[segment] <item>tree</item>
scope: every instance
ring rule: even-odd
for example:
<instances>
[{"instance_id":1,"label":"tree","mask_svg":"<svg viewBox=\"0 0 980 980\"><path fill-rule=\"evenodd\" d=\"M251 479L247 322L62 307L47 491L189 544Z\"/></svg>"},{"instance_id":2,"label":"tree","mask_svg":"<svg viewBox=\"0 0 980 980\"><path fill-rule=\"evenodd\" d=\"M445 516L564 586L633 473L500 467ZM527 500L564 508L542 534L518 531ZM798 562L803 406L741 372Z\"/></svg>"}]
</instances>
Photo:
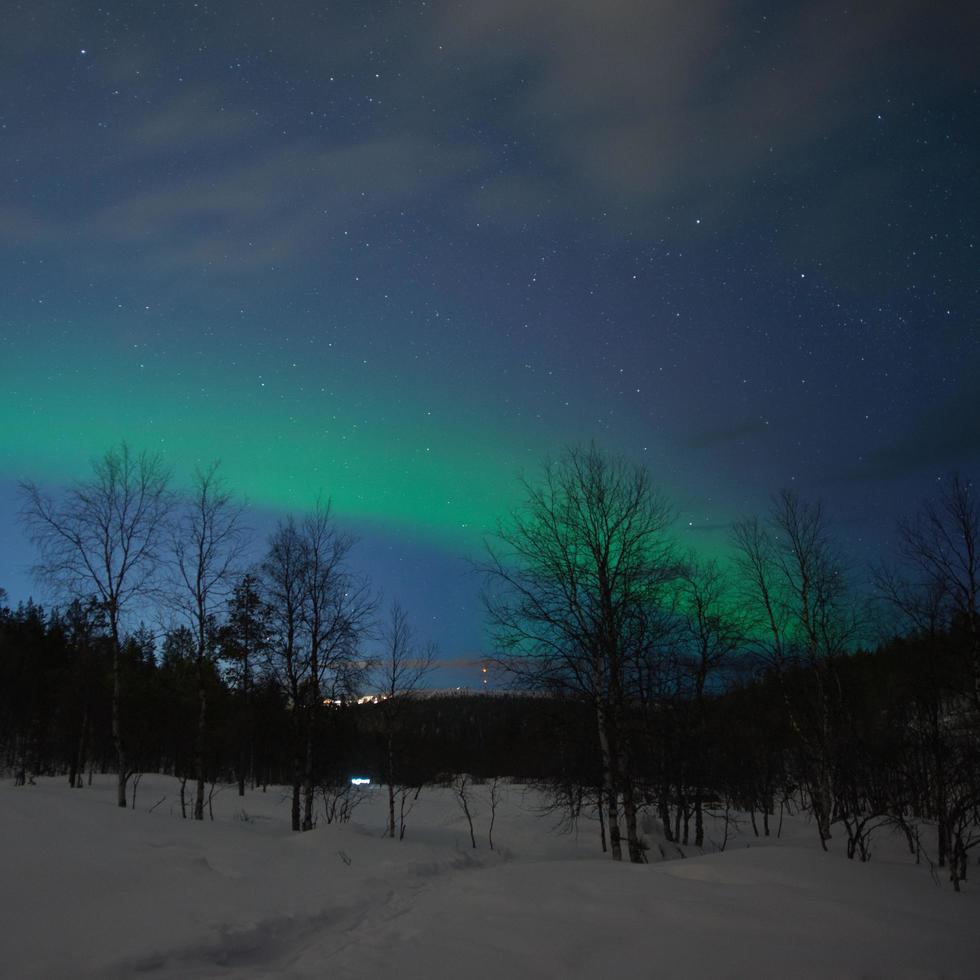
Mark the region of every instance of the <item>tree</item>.
<instances>
[{"instance_id":1,"label":"tree","mask_svg":"<svg viewBox=\"0 0 980 980\"><path fill-rule=\"evenodd\" d=\"M359 653L359 645L377 605L365 580L357 577L347 567L348 556L356 541L354 537L340 530L332 517L330 505L318 503L302 521L300 533L304 589L302 615L307 650L308 678L304 708L306 727L303 830L311 830L313 825L312 807L315 789L317 732L325 695L333 699L352 693L357 689L363 666Z\"/></svg>"},{"instance_id":2,"label":"tree","mask_svg":"<svg viewBox=\"0 0 980 980\"><path fill-rule=\"evenodd\" d=\"M972 759L980 720L980 503L973 482L957 473L940 482L935 498L924 501L913 516L899 522L899 568L881 566L874 571L879 593L898 614L903 628L912 632L921 658L916 696L925 718L915 728L929 761L926 785L930 808L937 822L938 865L948 865L955 886L965 874L964 828L968 825L972 809L980 805L980 788L975 777L976 768ZM966 670L950 668L965 663Z\"/></svg>"},{"instance_id":3,"label":"tree","mask_svg":"<svg viewBox=\"0 0 980 980\"><path fill-rule=\"evenodd\" d=\"M199 707L197 690L196 641L193 631L187 625L180 625L166 633L162 644L159 675L161 697L165 726L162 732L163 739L162 754L167 766L181 782L180 796L182 817L186 818L186 805L185 788L189 777L193 775L196 759L196 724Z\"/></svg>"},{"instance_id":4,"label":"tree","mask_svg":"<svg viewBox=\"0 0 980 980\"><path fill-rule=\"evenodd\" d=\"M15 775L15 785L23 786L44 768L44 746L52 712L51 674L56 671L60 644L52 634L60 632L55 613L49 616L42 607L29 600L3 619L4 635L0 635L0 654L3 660L0 678L4 696L0 704L0 738L6 745Z\"/></svg>"},{"instance_id":5,"label":"tree","mask_svg":"<svg viewBox=\"0 0 980 980\"><path fill-rule=\"evenodd\" d=\"M663 497L652 487L646 470L592 448L568 450L558 462L546 465L538 482L522 478L523 501L487 544L485 604L505 668L536 687L575 694L593 707L601 760L612 859L622 860L618 802L622 800L630 861L644 861L643 847L637 830L634 769L628 727L630 668L646 659L662 620L649 612L666 599L666 588L676 574L676 562L667 536L672 514Z\"/></svg>"},{"instance_id":6,"label":"tree","mask_svg":"<svg viewBox=\"0 0 980 980\"><path fill-rule=\"evenodd\" d=\"M92 462L92 477L72 484L57 500L47 495L32 481L20 484L23 502L22 517L40 557L34 571L41 579L70 598L84 600L93 594L107 617L112 650L112 733L118 764L117 804L126 807L126 786L129 774L126 741L120 718L123 624L125 615L135 604L149 597L158 581L167 519L170 511L169 473L159 457L135 452L124 442Z\"/></svg>"},{"instance_id":7,"label":"tree","mask_svg":"<svg viewBox=\"0 0 980 980\"><path fill-rule=\"evenodd\" d=\"M690 676L696 714L696 736L694 740L694 776L695 844L700 848L704 842L703 807L706 779L708 731L706 697L712 677L723 668L744 641L746 622L733 594L733 585L716 561L701 562L692 553L680 575L679 588L679 634L687 654L686 663Z\"/></svg>"},{"instance_id":8,"label":"tree","mask_svg":"<svg viewBox=\"0 0 980 980\"><path fill-rule=\"evenodd\" d=\"M938 608L946 629L958 624L966 638L970 670L969 696L975 711L980 718L980 497L972 482L957 473L941 483L936 500L926 500L914 516L900 524L901 553L907 564L918 576L918 593L939 601L931 608Z\"/></svg>"},{"instance_id":9,"label":"tree","mask_svg":"<svg viewBox=\"0 0 980 980\"><path fill-rule=\"evenodd\" d=\"M835 732L841 704L836 661L852 647L859 634L860 624L852 607L842 563L833 550L822 505L803 500L793 491L784 490L775 497L766 521L751 517L737 522L733 529L736 563L743 576L745 610L753 620L751 628L755 650L776 673L788 716L802 751L813 811L823 849L830 838L834 798L833 763Z\"/></svg>"},{"instance_id":10,"label":"tree","mask_svg":"<svg viewBox=\"0 0 980 980\"><path fill-rule=\"evenodd\" d=\"M218 474L218 463L214 463L206 469L196 472L192 491L179 513L173 528L174 584L172 600L194 633L198 699L196 770L196 793L193 814L195 820L203 820L207 729L207 692L211 671L210 650L213 645L210 634L215 608L227 599L243 552L244 540L240 508L225 489Z\"/></svg>"},{"instance_id":11,"label":"tree","mask_svg":"<svg viewBox=\"0 0 980 980\"><path fill-rule=\"evenodd\" d=\"M101 674L99 659L99 649L103 642L105 627L105 617L99 605L91 600L85 604L76 599L72 601L62 615L62 620L66 641L71 654L71 666L69 682L66 686L66 701L65 714L71 723L71 746L69 766L69 785L74 788L81 788L91 734L93 705Z\"/></svg>"},{"instance_id":12,"label":"tree","mask_svg":"<svg viewBox=\"0 0 980 980\"><path fill-rule=\"evenodd\" d=\"M383 769L388 792L389 813L387 833L393 840L396 835L395 803L397 794L402 793L402 824L399 830L399 840L404 834L404 808L406 787L399 785L400 771L397 741L406 703L435 666L436 651L433 645L419 646L416 641L406 611L396 602L390 605L388 621L382 636L382 653L375 666L375 680L380 702L379 709L381 716L385 743Z\"/></svg>"},{"instance_id":13,"label":"tree","mask_svg":"<svg viewBox=\"0 0 980 980\"><path fill-rule=\"evenodd\" d=\"M310 830L317 769L317 737L324 699L342 699L355 691L365 667L358 646L367 629L376 606L366 581L355 576L346 564L355 539L337 528L328 505L317 505L299 524L291 517L277 527L261 569L263 588L268 600L275 639L270 651L270 665L285 687L292 702L294 755L293 778L293 830ZM300 822L300 793L303 797L303 814Z\"/></svg>"},{"instance_id":14,"label":"tree","mask_svg":"<svg viewBox=\"0 0 980 980\"><path fill-rule=\"evenodd\" d=\"M257 670L267 650L271 628L268 621L268 612L260 591L260 584L256 575L248 573L238 583L227 603L227 619L221 634L221 658L230 664L230 679L237 691L238 755L237 771L239 796L244 796L246 777L251 777L253 788L255 784L255 729L252 696Z\"/></svg>"},{"instance_id":15,"label":"tree","mask_svg":"<svg viewBox=\"0 0 980 980\"><path fill-rule=\"evenodd\" d=\"M291 778L292 782L291 826L293 831L300 831L301 792L304 770L304 747L301 710L302 706L301 693L308 677L309 665L303 651L301 636L306 589L304 547L294 520L291 516L279 523L270 539L267 553L260 567L262 586L267 599L273 637L269 649L269 664L274 675L289 699L292 752Z\"/></svg>"}]
</instances>

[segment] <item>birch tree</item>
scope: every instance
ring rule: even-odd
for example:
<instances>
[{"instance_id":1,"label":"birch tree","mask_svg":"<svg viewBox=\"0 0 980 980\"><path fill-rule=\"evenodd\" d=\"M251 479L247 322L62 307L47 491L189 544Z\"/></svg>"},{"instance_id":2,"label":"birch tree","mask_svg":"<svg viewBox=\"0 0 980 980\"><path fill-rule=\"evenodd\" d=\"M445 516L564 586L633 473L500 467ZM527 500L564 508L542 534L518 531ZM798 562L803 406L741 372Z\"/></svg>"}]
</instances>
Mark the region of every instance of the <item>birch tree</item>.
<instances>
[{"instance_id":1,"label":"birch tree","mask_svg":"<svg viewBox=\"0 0 980 980\"><path fill-rule=\"evenodd\" d=\"M195 759L196 790L193 816L195 820L203 820L205 796L208 712L207 693L213 659L210 653L214 645L213 624L217 608L226 602L242 559L244 543L241 509L224 486L218 472L218 464L214 463L195 474L191 492L178 512L173 529L173 589L170 597L194 634L198 708Z\"/></svg>"},{"instance_id":2,"label":"birch tree","mask_svg":"<svg viewBox=\"0 0 980 980\"><path fill-rule=\"evenodd\" d=\"M291 772L292 780L291 827L294 832L301 830L301 794L304 771L304 746L301 710L302 694L309 673L309 664L302 642L302 632L305 597L305 557L300 534L292 516L279 523L271 537L266 555L260 567L261 582L268 603L269 619L273 632L268 652L271 672L287 695L290 710Z\"/></svg>"},{"instance_id":3,"label":"birch tree","mask_svg":"<svg viewBox=\"0 0 980 980\"><path fill-rule=\"evenodd\" d=\"M169 473L159 456L135 452L124 441L93 461L90 478L74 482L59 496L48 495L33 481L20 484L23 503L21 515L40 558L34 569L38 577L67 598L84 600L94 596L107 620L112 652L112 736L118 763L117 806L127 807L128 760L126 734L121 723L123 631L126 616L133 607L153 596L159 584L168 519L173 501L169 490Z\"/></svg>"},{"instance_id":4,"label":"birch tree","mask_svg":"<svg viewBox=\"0 0 980 980\"><path fill-rule=\"evenodd\" d=\"M324 699L343 697L354 692L367 665L358 649L376 607L367 582L352 572L347 561L355 539L338 528L327 505L318 505L298 523L292 516L279 524L259 571L275 636L270 648L270 666L290 698L293 747L293 788L292 825L294 830L312 830L317 767L318 736Z\"/></svg>"},{"instance_id":5,"label":"birch tree","mask_svg":"<svg viewBox=\"0 0 980 980\"><path fill-rule=\"evenodd\" d=\"M404 795L407 791L405 785L399 785L400 765L398 746L398 736L405 705L435 666L436 652L434 645L418 645L406 612L396 601L390 605L387 623L382 633L382 649L374 670L374 676L380 700L379 709L382 720L385 740L384 779L388 789L388 820L387 835L394 840L396 836L396 797L400 792L403 797L401 811L404 815ZM404 823L397 832L400 839L404 833Z\"/></svg>"},{"instance_id":6,"label":"birch tree","mask_svg":"<svg viewBox=\"0 0 980 980\"><path fill-rule=\"evenodd\" d=\"M546 465L539 480L521 479L522 501L487 544L485 603L504 666L529 684L585 699L594 709L612 859L623 860L619 812L621 802L630 861L645 860L637 826L635 787L628 719L631 666L646 659L651 644L650 625L660 620L648 612L661 601L677 567L667 535L672 513L664 498L653 488L646 470L592 448L570 450L557 462Z\"/></svg>"},{"instance_id":7,"label":"birch tree","mask_svg":"<svg viewBox=\"0 0 980 980\"><path fill-rule=\"evenodd\" d=\"M975 741L980 725L980 498L971 480L955 473L940 482L936 495L922 502L914 514L898 523L900 561L897 568L877 567L874 578L880 594L900 617L902 627L921 639L925 683L919 688L918 699L925 707L925 722L914 729L927 746L932 770L927 786L936 817L939 866L948 866L957 887L960 875L957 854L965 874L962 815L979 799L975 778L962 778L962 774L976 771L972 763L962 764L963 749ZM943 662L957 661L959 650L965 654L965 675L943 669ZM968 712L957 711L957 703L970 705Z\"/></svg>"},{"instance_id":8,"label":"birch tree","mask_svg":"<svg viewBox=\"0 0 980 980\"><path fill-rule=\"evenodd\" d=\"M304 809L302 830L312 830L319 726L325 695L335 698L354 692L366 667L360 652L360 644L375 611L375 601L366 580L355 575L349 567L349 555L356 542L355 538L339 528L332 516L330 505L318 503L301 523L299 528L303 576L302 625L306 646L307 682L304 705L306 743L304 757Z\"/></svg>"},{"instance_id":9,"label":"birch tree","mask_svg":"<svg viewBox=\"0 0 980 980\"><path fill-rule=\"evenodd\" d=\"M742 575L745 610L751 616L755 650L776 673L788 717L804 756L812 806L822 847L826 850L831 835L834 801L834 742L841 704L837 662L859 638L860 622L855 613L842 562L833 549L823 506L803 500L794 492L786 490L776 496L766 520L750 517L734 524L735 562Z\"/></svg>"},{"instance_id":10,"label":"birch tree","mask_svg":"<svg viewBox=\"0 0 980 980\"><path fill-rule=\"evenodd\" d=\"M916 583L918 593L939 600L938 607L948 630L957 624L965 637L970 671L968 694L976 715L980 720L980 494L973 482L957 473L941 482L935 499L925 500L915 515L899 524L901 554Z\"/></svg>"},{"instance_id":11,"label":"birch tree","mask_svg":"<svg viewBox=\"0 0 980 980\"><path fill-rule=\"evenodd\" d=\"M678 602L679 637L687 655L686 664L690 677L696 717L696 730L693 749L694 776L695 845L703 847L704 829L703 814L707 764L708 734L706 697L712 677L726 666L727 662L744 641L747 623L736 601L731 580L716 561L701 561L691 554L680 575Z\"/></svg>"}]
</instances>

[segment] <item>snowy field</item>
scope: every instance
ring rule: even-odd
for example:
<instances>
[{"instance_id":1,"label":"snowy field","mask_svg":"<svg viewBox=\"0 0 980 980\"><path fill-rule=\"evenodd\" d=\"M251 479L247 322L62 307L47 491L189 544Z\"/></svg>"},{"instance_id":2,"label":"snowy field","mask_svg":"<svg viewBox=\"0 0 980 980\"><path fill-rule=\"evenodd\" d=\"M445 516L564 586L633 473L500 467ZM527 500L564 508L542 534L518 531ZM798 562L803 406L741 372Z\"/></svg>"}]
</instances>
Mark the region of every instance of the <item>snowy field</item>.
<instances>
[{"instance_id":1,"label":"snowy field","mask_svg":"<svg viewBox=\"0 0 980 980\"><path fill-rule=\"evenodd\" d=\"M135 811L115 808L112 778L98 776L94 786L72 792L63 778L16 789L8 779L0 787L0 976L7 978L402 978L702 978L980 978L980 888L970 882L961 896L911 861L898 842L881 842L870 865L819 852L812 828L788 819L780 842L739 835L724 852L660 861L656 839L650 841L658 863L643 866L615 865L600 855L597 824L583 820L576 834L554 834L552 818L538 816L539 797L522 787L508 786L497 812L492 852L487 843L486 787L475 787L477 850L471 849L467 824L449 789L425 789L409 818L407 838L400 843L382 839L386 801L378 790L356 811L353 823L292 835L284 791L250 792L242 801L231 786L214 797L215 821L181 821L175 779L146 775L138 787Z\"/></svg>"}]
</instances>

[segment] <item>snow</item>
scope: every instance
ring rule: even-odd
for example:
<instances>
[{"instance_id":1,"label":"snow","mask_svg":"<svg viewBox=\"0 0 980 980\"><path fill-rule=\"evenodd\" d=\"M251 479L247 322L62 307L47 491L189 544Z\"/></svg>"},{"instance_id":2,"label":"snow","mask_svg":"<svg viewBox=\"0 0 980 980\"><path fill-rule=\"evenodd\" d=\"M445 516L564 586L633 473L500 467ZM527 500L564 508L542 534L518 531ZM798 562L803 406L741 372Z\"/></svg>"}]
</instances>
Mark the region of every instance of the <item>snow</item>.
<instances>
[{"instance_id":1,"label":"snow","mask_svg":"<svg viewBox=\"0 0 980 980\"><path fill-rule=\"evenodd\" d=\"M115 808L112 777L96 777L94 786L71 791L63 779L40 780L36 786L0 785L0 947L0 976L14 978L311 978L315 977L616 978L648 977L976 978L980 973L980 898L972 882L960 896L912 861L900 840L881 840L869 865L819 851L812 828L799 819L787 819L782 839L759 840L742 830L723 853L696 853L649 865L614 864L600 854L597 824L583 820L575 834L556 834L536 791L506 785L494 828L495 851L487 847L487 787L474 786L478 850L471 849L466 821L448 788L426 788L410 815L404 842L383 839L386 792L374 787L348 826L322 825L309 834L290 834L285 790L250 791L242 801L231 786L214 796L215 822L181 821L175 779L148 775L139 784L135 811Z\"/></svg>"}]
</instances>

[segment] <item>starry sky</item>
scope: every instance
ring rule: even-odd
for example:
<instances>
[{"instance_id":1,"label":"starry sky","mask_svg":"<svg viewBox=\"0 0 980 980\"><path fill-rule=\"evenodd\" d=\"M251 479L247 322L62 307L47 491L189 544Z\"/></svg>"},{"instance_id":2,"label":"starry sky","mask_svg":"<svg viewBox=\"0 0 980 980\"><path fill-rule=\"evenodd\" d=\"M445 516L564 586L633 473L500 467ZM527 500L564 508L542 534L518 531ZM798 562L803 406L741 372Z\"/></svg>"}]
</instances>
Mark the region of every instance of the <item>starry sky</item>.
<instances>
[{"instance_id":1,"label":"starry sky","mask_svg":"<svg viewBox=\"0 0 980 980\"><path fill-rule=\"evenodd\" d=\"M16 521L18 478L57 484L85 474L90 459L121 439L165 455L179 481L217 457L229 484L247 498L257 534L323 495L361 539L357 561L457 666L486 649L478 582L465 560L514 498L516 474L588 440L644 464L676 506L678 538L712 555L724 552L728 524L786 485L826 501L843 545L860 563L887 550L894 523L953 469L980 473L980 83L976 65L980 20L969 4L616 0L495 0L491 2L53 2L6 2L0 50L0 582L15 600L38 591L29 578L30 550Z\"/></svg>"}]
</instances>

